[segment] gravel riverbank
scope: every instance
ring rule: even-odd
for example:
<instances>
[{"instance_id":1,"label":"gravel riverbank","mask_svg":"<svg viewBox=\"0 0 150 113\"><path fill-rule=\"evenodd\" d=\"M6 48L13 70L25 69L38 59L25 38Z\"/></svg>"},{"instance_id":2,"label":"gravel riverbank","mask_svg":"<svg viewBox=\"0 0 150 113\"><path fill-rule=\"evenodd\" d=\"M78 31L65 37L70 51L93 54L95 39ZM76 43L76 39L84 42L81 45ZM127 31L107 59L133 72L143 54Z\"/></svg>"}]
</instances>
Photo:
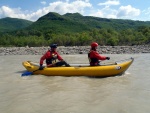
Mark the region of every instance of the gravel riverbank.
<instances>
[{"instance_id":1,"label":"gravel riverbank","mask_svg":"<svg viewBox=\"0 0 150 113\"><path fill-rule=\"evenodd\" d=\"M99 46L98 51L99 53L104 54L127 54L144 53L150 53L150 45L141 45L139 46ZM30 47L26 46L28 47L0 47L0 56L7 55L41 55L45 53L49 48L50 47ZM90 46L73 46L69 47L59 46L57 49L57 51L61 54L87 54L89 52L90 48Z\"/></svg>"}]
</instances>

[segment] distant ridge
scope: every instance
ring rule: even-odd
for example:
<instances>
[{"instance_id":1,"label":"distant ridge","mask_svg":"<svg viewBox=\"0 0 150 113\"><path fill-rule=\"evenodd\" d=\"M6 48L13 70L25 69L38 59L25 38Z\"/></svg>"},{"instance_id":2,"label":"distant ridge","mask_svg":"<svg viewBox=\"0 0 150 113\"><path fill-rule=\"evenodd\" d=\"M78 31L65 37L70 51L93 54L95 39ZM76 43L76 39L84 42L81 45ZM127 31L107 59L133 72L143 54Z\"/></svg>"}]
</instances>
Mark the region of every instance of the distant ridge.
<instances>
[{"instance_id":1,"label":"distant ridge","mask_svg":"<svg viewBox=\"0 0 150 113\"><path fill-rule=\"evenodd\" d=\"M95 29L103 29L101 28L108 29L113 29L117 31L131 28L129 29L136 29L140 26L150 26L150 21L138 21L130 20L116 19L112 19L102 18L90 16L84 16L79 13L67 13L63 15L53 12L49 12L49 13L39 18L37 21L33 22L27 20L12 18L8 18L0 19L0 32L8 32L10 31L23 29L27 31L38 31L44 34L44 33L48 32L59 33L78 33Z\"/></svg>"},{"instance_id":2,"label":"distant ridge","mask_svg":"<svg viewBox=\"0 0 150 113\"><path fill-rule=\"evenodd\" d=\"M29 26L34 22L22 19L14 18L7 17L5 18L0 19L0 32L8 32L12 31L17 30L28 27Z\"/></svg>"},{"instance_id":3,"label":"distant ridge","mask_svg":"<svg viewBox=\"0 0 150 113\"><path fill-rule=\"evenodd\" d=\"M150 22L148 21L145 22L143 21L126 20L120 19L111 19L103 18L88 16L82 16L81 14L77 13L67 13L63 15L61 15L57 13L53 12L49 12L49 13L41 17L35 22L30 26L29 27L30 30L38 30L42 32L45 32L51 30L56 33L63 33L68 32L75 33L79 32L88 31L94 29L99 29L104 28L108 29L121 30L131 28L135 29L140 26L150 26Z\"/></svg>"}]
</instances>

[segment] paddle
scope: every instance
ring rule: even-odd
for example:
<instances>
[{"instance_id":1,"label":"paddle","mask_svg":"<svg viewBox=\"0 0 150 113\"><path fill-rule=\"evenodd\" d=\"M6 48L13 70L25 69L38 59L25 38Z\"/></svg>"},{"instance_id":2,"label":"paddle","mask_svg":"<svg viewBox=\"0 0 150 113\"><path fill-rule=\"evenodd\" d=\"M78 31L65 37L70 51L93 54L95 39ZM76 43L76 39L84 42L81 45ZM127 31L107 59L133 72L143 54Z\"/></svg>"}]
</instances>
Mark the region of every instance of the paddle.
<instances>
[{"instance_id":1,"label":"paddle","mask_svg":"<svg viewBox=\"0 0 150 113\"><path fill-rule=\"evenodd\" d=\"M22 74L21 76L29 76L35 74L33 73L39 70L38 68L37 70L35 70L32 72L27 71Z\"/></svg>"}]
</instances>

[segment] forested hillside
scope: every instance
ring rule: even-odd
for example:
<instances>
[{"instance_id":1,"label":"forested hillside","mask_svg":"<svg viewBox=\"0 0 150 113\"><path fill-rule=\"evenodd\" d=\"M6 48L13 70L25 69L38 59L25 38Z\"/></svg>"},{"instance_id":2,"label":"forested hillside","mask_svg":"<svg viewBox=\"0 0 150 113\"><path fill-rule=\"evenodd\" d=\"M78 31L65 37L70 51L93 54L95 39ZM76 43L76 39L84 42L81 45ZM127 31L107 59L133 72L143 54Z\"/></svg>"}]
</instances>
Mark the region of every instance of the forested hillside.
<instances>
[{"instance_id":1,"label":"forested hillside","mask_svg":"<svg viewBox=\"0 0 150 113\"><path fill-rule=\"evenodd\" d=\"M11 32L7 33L1 33L0 41L0 45L3 46L27 46L25 45L34 46L45 46L50 44L51 43L57 43L60 45L68 46L83 45L89 45L92 41L96 41L101 45L132 45L149 44L150 42L150 22L148 21L145 22L143 21L124 20L118 19L111 19L101 18L89 16L82 16L81 14L77 13L68 13L64 15L60 15L57 13L51 12L47 14L38 19L38 20L27 27L19 30L15 30Z\"/></svg>"},{"instance_id":2,"label":"forested hillside","mask_svg":"<svg viewBox=\"0 0 150 113\"><path fill-rule=\"evenodd\" d=\"M26 20L14 18L10 18L9 17L1 19L0 20L0 32L8 32L21 29L24 28L25 28L32 24L33 22Z\"/></svg>"},{"instance_id":3,"label":"forested hillside","mask_svg":"<svg viewBox=\"0 0 150 113\"><path fill-rule=\"evenodd\" d=\"M68 13L64 15L61 15L57 13L51 12L47 14L40 18L30 26L29 26L27 31L29 31L29 29L35 31L40 31L41 33L45 33L51 31L54 33L78 33L86 31L89 31L95 29L103 29L101 28L108 29L112 29L117 31L124 30L130 28L136 29L141 26L150 26L150 22L148 20L147 22L141 21L126 20L116 19L111 19L101 18L89 16L82 16L81 14L77 13Z\"/></svg>"}]
</instances>

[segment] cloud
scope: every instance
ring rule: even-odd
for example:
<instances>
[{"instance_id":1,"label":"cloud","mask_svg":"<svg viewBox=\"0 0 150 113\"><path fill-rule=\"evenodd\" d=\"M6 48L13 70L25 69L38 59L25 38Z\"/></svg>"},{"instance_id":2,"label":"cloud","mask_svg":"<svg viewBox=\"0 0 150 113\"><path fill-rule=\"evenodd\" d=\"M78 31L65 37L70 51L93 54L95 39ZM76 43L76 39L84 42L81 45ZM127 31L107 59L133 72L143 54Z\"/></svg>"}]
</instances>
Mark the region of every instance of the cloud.
<instances>
[{"instance_id":1,"label":"cloud","mask_svg":"<svg viewBox=\"0 0 150 113\"><path fill-rule=\"evenodd\" d=\"M100 17L104 17L104 15L103 11L99 10L95 12L93 12L90 14L89 15L89 16Z\"/></svg>"},{"instance_id":2,"label":"cloud","mask_svg":"<svg viewBox=\"0 0 150 113\"><path fill-rule=\"evenodd\" d=\"M101 3L100 3L97 5L104 6L103 8L99 9L94 13L93 13L89 15L105 18L113 18L128 19L133 19L138 16L140 15L140 10L135 8L130 5L124 6L120 6L120 4L119 0L108 0L108 1ZM113 8L109 7L113 5L118 5L118 9L117 7Z\"/></svg>"},{"instance_id":3,"label":"cloud","mask_svg":"<svg viewBox=\"0 0 150 113\"><path fill-rule=\"evenodd\" d=\"M99 3L98 5L103 6L103 5L108 6L115 5L119 5L121 3L117 0L109 0L103 3Z\"/></svg>"},{"instance_id":4,"label":"cloud","mask_svg":"<svg viewBox=\"0 0 150 113\"><path fill-rule=\"evenodd\" d=\"M87 8L93 7L92 6L87 0L85 1L78 0L70 3L69 2L65 2L57 1L59 2L50 3L49 7L51 11L57 12L61 14L64 14L70 12L70 13L74 13L78 12L82 14L84 13L84 9Z\"/></svg>"},{"instance_id":5,"label":"cloud","mask_svg":"<svg viewBox=\"0 0 150 113\"><path fill-rule=\"evenodd\" d=\"M142 13L144 13L146 15L150 15L150 7L148 7L148 8L142 11Z\"/></svg>"},{"instance_id":6,"label":"cloud","mask_svg":"<svg viewBox=\"0 0 150 113\"><path fill-rule=\"evenodd\" d=\"M99 9L94 12L93 12L89 15L93 16L105 18L117 18L116 13L117 15L118 10L117 12L117 9L113 9L109 7L111 6L118 5L121 3L117 0L108 0L108 1L101 3L97 4L100 6L105 6L103 8Z\"/></svg>"},{"instance_id":7,"label":"cloud","mask_svg":"<svg viewBox=\"0 0 150 113\"><path fill-rule=\"evenodd\" d=\"M141 15L140 14L140 10L132 7L131 5L126 5L128 6L121 6L118 11L117 16L119 18L131 18L137 16Z\"/></svg>"},{"instance_id":8,"label":"cloud","mask_svg":"<svg viewBox=\"0 0 150 113\"><path fill-rule=\"evenodd\" d=\"M7 6L4 6L0 7L0 18L6 17L10 17L19 18L25 19L33 21L35 21L40 17L50 12L56 12L60 14L70 13L74 13L78 12L79 13L84 14L85 9L87 8L91 8L92 6L89 2L89 0L78 0L71 2L68 1L70 0L66 0L66 2L58 1L51 3L49 3L49 6L45 7L34 12L28 11L22 11L21 8L11 8ZM40 3L45 4L44 0L43 2Z\"/></svg>"},{"instance_id":9,"label":"cloud","mask_svg":"<svg viewBox=\"0 0 150 113\"><path fill-rule=\"evenodd\" d=\"M20 9L22 8L12 8L12 9L6 6L2 6L0 9L0 16L1 18L5 17L9 17L20 18L25 18L26 17L25 14L22 13Z\"/></svg>"},{"instance_id":10,"label":"cloud","mask_svg":"<svg viewBox=\"0 0 150 113\"><path fill-rule=\"evenodd\" d=\"M92 16L104 18L118 18L116 16L117 10L113 9L110 8L106 6L106 7L103 8L91 13L90 16Z\"/></svg>"},{"instance_id":11,"label":"cloud","mask_svg":"<svg viewBox=\"0 0 150 113\"><path fill-rule=\"evenodd\" d=\"M135 8L130 5L124 6L120 6L117 10L117 8L115 9L110 7L106 5L105 7L104 5L104 8L99 9L96 11L91 13L90 15L93 16L105 18L112 18L117 19L115 18L122 19L130 19L134 20L134 19L138 20L135 18L139 16L141 12L140 10ZM148 12L147 10L146 12Z\"/></svg>"},{"instance_id":12,"label":"cloud","mask_svg":"<svg viewBox=\"0 0 150 113\"><path fill-rule=\"evenodd\" d=\"M46 1L42 1L41 3L42 5L46 5Z\"/></svg>"},{"instance_id":13,"label":"cloud","mask_svg":"<svg viewBox=\"0 0 150 113\"><path fill-rule=\"evenodd\" d=\"M120 4L118 0L108 0L108 1L104 3L100 3L98 4L104 6L103 8L95 9L96 8L91 6L93 5L88 1L90 0L78 0L71 2L68 0L64 1L66 2L61 1L57 1L55 2L49 3L47 7L43 7L43 8L33 12L34 11L27 11L29 10L24 11L23 12L21 8L11 8L7 6L4 6L0 7L0 18L9 17L25 19L33 21L35 21L40 17L50 12L56 12L60 14L71 13L76 13L76 12L80 13L85 16L93 16L105 18L113 18L128 19L132 19L140 15L140 10L135 8L130 5L125 6L121 6L115 9L110 7L110 5L118 5ZM45 4L45 2L43 0L41 3ZM89 11L86 10L88 9Z\"/></svg>"}]
</instances>

